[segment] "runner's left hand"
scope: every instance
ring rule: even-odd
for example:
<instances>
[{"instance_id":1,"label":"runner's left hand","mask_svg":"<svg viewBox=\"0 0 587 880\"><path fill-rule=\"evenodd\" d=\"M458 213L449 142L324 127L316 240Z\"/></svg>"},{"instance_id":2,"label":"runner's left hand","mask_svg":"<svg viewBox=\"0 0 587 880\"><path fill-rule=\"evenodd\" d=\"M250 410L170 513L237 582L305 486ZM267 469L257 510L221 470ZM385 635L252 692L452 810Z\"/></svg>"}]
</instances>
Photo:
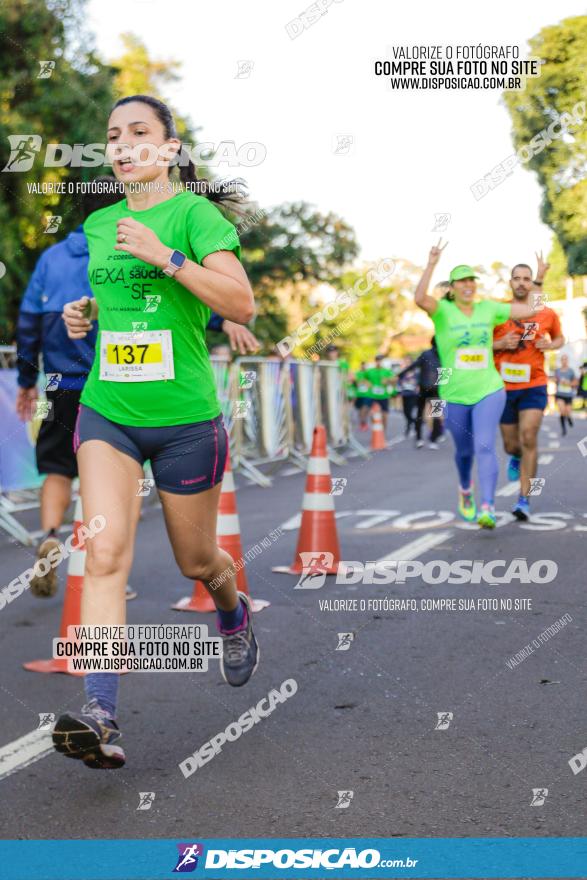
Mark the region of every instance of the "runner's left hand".
<instances>
[{"instance_id":1,"label":"runner's left hand","mask_svg":"<svg viewBox=\"0 0 587 880\"><path fill-rule=\"evenodd\" d=\"M163 269L167 264L172 249L163 245L153 230L133 218L127 217L117 221L117 243L114 249L128 252L138 259Z\"/></svg>"},{"instance_id":2,"label":"runner's left hand","mask_svg":"<svg viewBox=\"0 0 587 880\"><path fill-rule=\"evenodd\" d=\"M537 276L538 280L543 280L543 279L550 267L550 265L543 257L542 251L535 253L537 264Z\"/></svg>"},{"instance_id":3,"label":"runner's left hand","mask_svg":"<svg viewBox=\"0 0 587 880\"><path fill-rule=\"evenodd\" d=\"M541 338L536 339L534 343L536 349L543 351L551 350L551 340L544 337Z\"/></svg>"}]
</instances>

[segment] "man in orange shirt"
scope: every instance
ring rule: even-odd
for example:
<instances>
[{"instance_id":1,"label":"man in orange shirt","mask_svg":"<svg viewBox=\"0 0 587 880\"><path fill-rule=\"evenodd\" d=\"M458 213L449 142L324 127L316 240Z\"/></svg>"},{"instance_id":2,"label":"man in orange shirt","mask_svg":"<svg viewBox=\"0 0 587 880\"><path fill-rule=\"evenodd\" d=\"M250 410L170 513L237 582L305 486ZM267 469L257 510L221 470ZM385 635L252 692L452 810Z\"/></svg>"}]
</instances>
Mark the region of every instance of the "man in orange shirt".
<instances>
[{"instance_id":1,"label":"man in orange shirt","mask_svg":"<svg viewBox=\"0 0 587 880\"><path fill-rule=\"evenodd\" d=\"M512 512L517 519L523 521L529 518L528 496L531 480L537 473L537 438L547 401L547 378L544 368L544 351L560 348L564 343L559 318L552 309L544 306L528 321L522 322L511 319L495 328L493 345L495 364L505 383L507 398L500 425L506 453L511 456L508 468L508 479L513 480L520 478L520 495ZM517 264L512 270L510 283L514 301L527 302L530 295L541 290L543 279L549 267L540 252L537 256L538 266L536 278L533 282L531 268L526 264Z\"/></svg>"}]
</instances>

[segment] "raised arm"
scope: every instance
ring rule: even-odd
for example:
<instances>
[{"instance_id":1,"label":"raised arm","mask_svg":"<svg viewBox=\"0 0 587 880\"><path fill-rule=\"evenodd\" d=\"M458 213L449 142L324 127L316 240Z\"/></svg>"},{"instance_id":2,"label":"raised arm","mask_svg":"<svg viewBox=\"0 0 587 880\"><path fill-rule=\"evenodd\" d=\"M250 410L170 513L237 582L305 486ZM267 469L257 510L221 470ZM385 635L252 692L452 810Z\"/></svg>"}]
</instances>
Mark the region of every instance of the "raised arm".
<instances>
[{"instance_id":1,"label":"raised arm","mask_svg":"<svg viewBox=\"0 0 587 880\"><path fill-rule=\"evenodd\" d=\"M447 243L441 246L441 240L440 238L438 244L432 247L430 251L426 267L415 291L415 300L416 304L430 315L434 313L437 307L437 300L428 294L428 290L433 272Z\"/></svg>"},{"instance_id":2,"label":"raised arm","mask_svg":"<svg viewBox=\"0 0 587 880\"><path fill-rule=\"evenodd\" d=\"M533 317L538 310L540 310L541 306L535 303L533 295L530 294L528 303L516 302L512 302L511 307L511 318L515 320L522 320Z\"/></svg>"}]
</instances>

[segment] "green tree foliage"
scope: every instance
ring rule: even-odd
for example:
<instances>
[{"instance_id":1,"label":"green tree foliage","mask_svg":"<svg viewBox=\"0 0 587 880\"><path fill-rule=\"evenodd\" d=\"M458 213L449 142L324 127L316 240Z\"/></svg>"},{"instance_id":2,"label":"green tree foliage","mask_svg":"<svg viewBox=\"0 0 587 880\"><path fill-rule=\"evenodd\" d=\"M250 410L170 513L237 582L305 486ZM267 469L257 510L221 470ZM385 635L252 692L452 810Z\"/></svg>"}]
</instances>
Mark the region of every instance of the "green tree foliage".
<instances>
[{"instance_id":1,"label":"green tree foliage","mask_svg":"<svg viewBox=\"0 0 587 880\"><path fill-rule=\"evenodd\" d=\"M360 270L348 270L332 283L335 290L348 292L351 296L359 292L353 304L343 310L331 320L321 323L315 335L302 343L293 353L301 356L312 357L323 357L324 346L329 343L335 344L340 349L342 357L350 363L352 369L356 369L362 360L371 361L378 352L396 356L396 340L401 336L402 318L410 302L401 295L405 280L398 273L390 277L388 283L380 284L368 279L368 272L377 266L367 266ZM325 304L319 303L311 311L316 312L324 308Z\"/></svg>"},{"instance_id":2,"label":"green tree foliage","mask_svg":"<svg viewBox=\"0 0 587 880\"><path fill-rule=\"evenodd\" d=\"M141 40L131 34L124 34L122 55L105 64L96 56L90 36L84 31L85 0L16 0L0 6L0 145L2 168L8 161L9 134L40 135L43 140L42 156L47 143L83 144L103 142L106 119L115 100L131 93L147 93L165 101L165 88L180 77L180 65L171 60L153 60ZM353 229L335 214L320 212L302 201L261 211L251 204L247 209L251 219L231 217L241 230L244 263L255 291L258 307L255 330L267 351L288 332L288 301L282 296L283 287L333 281L359 252ZM109 168L44 168L41 154L27 173L0 173L0 221L3 233L1 258L7 270L0 282L0 343L12 343L19 303L40 252L66 235L83 220L80 196L66 194L32 195L26 185L89 180ZM179 135L187 143L196 143L196 128L190 119L174 113ZM46 218L54 213L63 217L58 234L45 235ZM38 78L41 61L55 60L55 67L50 78ZM210 166L198 166L198 177L214 178ZM307 308L300 294L300 310Z\"/></svg>"},{"instance_id":3,"label":"green tree foliage","mask_svg":"<svg viewBox=\"0 0 587 880\"><path fill-rule=\"evenodd\" d=\"M112 71L97 60L89 38L82 38L81 20L84 3L76 0L46 3L42 0L12 0L0 6L0 161L3 169L9 158L9 135L40 135L43 140L42 148L29 172L0 172L0 226L2 230L2 259L7 271L0 281L0 341L4 343L13 341L18 304L40 252L75 227L82 219L80 197L75 195L42 195L30 193L26 185L87 179L89 168L43 168L43 156L47 143L91 143L103 140L103 122L111 103ZM45 234L46 218L52 214L62 215L61 231L55 235ZM38 78L41 61L55 61L55 67L50 78Z\"/></svg>"},{"instance_id":4,"label":"green tree foliage","mask_svg":"<svg viewBox=\"0 0 587 880\"><path fill-rule=\"evenodd\" d=\"M124 49L122 55L111 63L116 70L116 76L114 82L114 96L115 100L134 94L147 94L165 102L165 87L180 80L180 64L173 60L156 60L151 58L145 45L142 40L132 33L122 33L121 38Z\"/></svg>"},{"instance_id":5,"label":"green tree foliage","mask_svg":"<svg viewBox=\"0 0 587 880\"><path fill-rule=\"evenodd\" d=\"M543 60L540 76L527 79L526 89L518 92L505 92L504 98L512 119L514 143L517 149L530 145L532 140L564 113L573 113L573 108L585 101L587 93L587 15L565 19L559 24L546 27L530 40L530 54ZM527 163L529 168L536 172L543 194L541 218L554 232L566 257L569 274L574 275L587 275L587 128L584 102L583 113L578 125L573 125L563 137L557 137L531 157Z\"/></svg>"},{"instance_id":6,"label":"green tree foliage","mask_svg":"<svg viewBox=\"0 0 587 880\"><path fill-rule=\"evenodd\" d=\"M243 261L255 293L257 309L254 331L267 349L285 336L290 326L288 302L277 294L286 286L293 289L306 283L333 282L356 256L359 250L353 229L341 218L332 213L323 214L304 201L277 206L265 213L241 235L243 250ZM302 312L311 313L311 305L303 298L299 304Z\"/></svg>"}]
</instances>

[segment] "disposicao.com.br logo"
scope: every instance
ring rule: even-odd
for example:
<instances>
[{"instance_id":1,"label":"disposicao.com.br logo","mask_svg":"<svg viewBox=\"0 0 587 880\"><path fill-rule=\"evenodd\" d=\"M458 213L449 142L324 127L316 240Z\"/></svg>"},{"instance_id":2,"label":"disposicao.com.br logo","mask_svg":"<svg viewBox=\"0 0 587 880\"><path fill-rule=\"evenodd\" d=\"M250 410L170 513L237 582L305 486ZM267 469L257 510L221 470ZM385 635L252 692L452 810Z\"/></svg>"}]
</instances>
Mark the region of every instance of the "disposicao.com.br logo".
<instances>
[{"instance_id":1,"label":"disposicao.com.br logo","mask_svg":"<svg viewBox=\"0 0 587 880\"><path fill-rule=\"evenodd\" d=\"M295 849L286 847L277 849L264 848L222 849L207 849L204 869L259 869L266 865L278 869L314 869L339 870L343 868L356 869L370 869L386 867L414 868L419 860L408 857L401 859L382 859L380 852L375 849L359 849L355 847L333 848L305 848ZM197 865L188 868L193 871Z\"/></svg>"}]
</instances>

